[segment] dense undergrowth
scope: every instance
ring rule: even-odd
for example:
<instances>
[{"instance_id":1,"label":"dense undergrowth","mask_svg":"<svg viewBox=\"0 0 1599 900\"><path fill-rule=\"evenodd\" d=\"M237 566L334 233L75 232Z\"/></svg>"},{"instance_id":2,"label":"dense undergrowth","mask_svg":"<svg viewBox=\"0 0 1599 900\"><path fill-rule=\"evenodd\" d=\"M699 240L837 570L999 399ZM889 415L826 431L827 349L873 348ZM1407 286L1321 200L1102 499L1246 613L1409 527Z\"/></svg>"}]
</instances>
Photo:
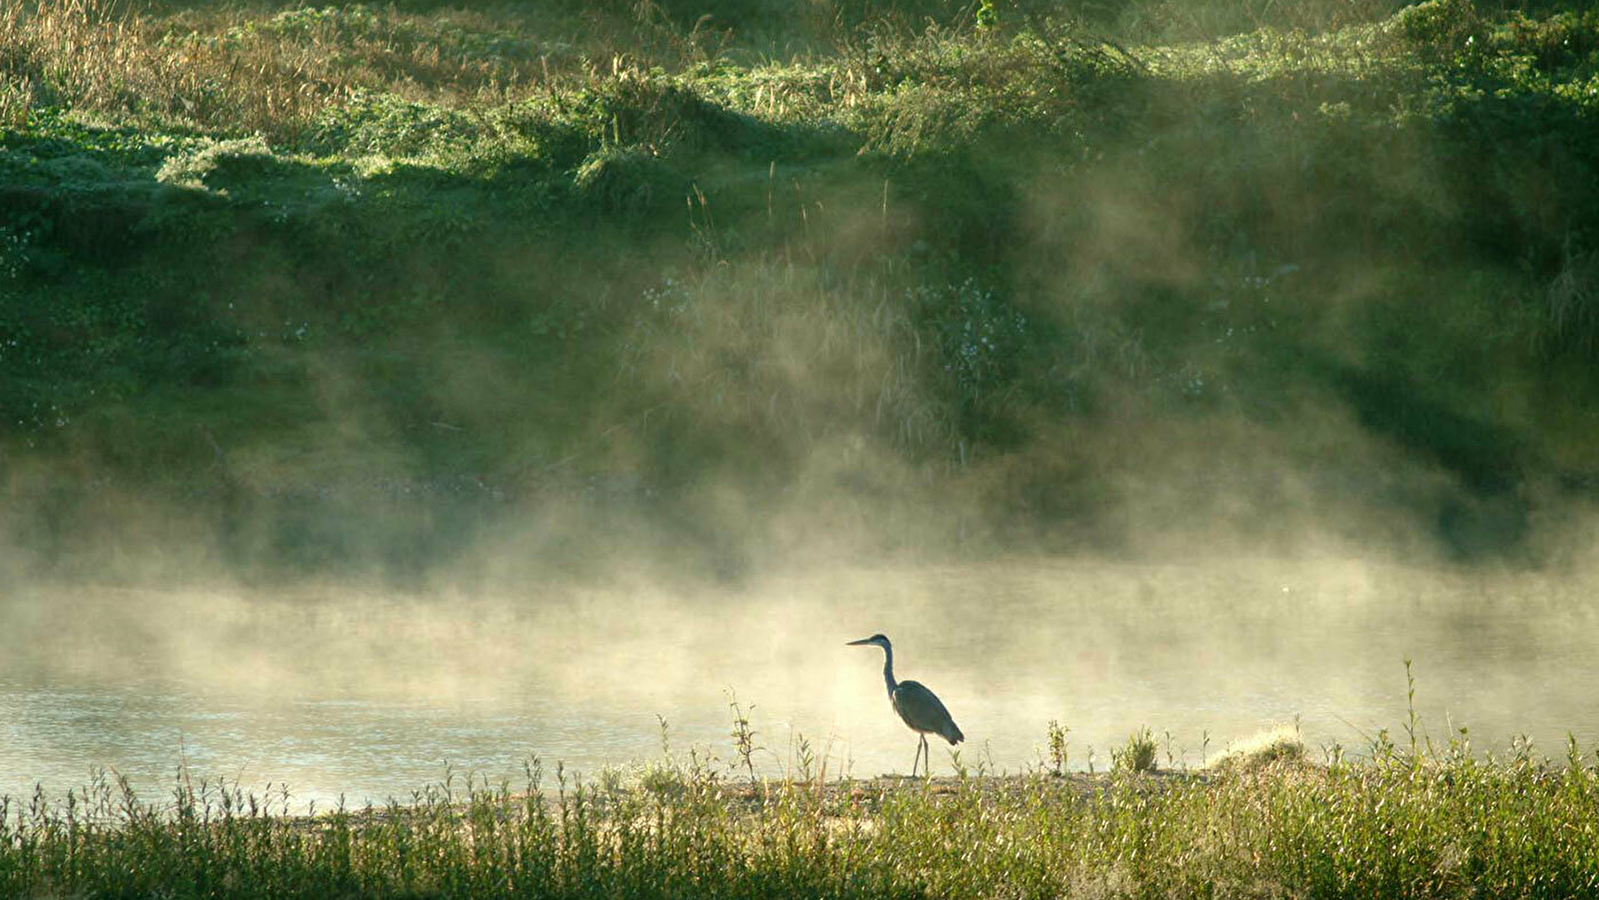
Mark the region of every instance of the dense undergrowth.
<instances>
[{"instance_id":1,"label":"dense undergrowth","mask_svg":"<svg viewBox=\"0 0 1599 900\"><path fill-rule=\"evenodd\" d=\"M1310 764L1297 743L1282 744L1205 770L1158 777L1121 764L1106 776L1062 778L1043 769L1010 778L970 771L937 783L825 782L823 772L796 772L794 781L747 784L702 752L586 782L560 770L549 780L534 760L522 786L446 781L383 807L292 816L288 792L252 795L231 784L197 784L182 774L169 801L145 801L113 774L62 800L9 798L0 805L0 888L9 896L226 898L365 897L1156 897L1292 896L1310 898L1577 897L1599 890L1599 770L1572 745L1565 765L1553 765L1520 741L1504 756L1474 754L1462 733L1445 745L1396 748L1383 732L1364 759L1348 759L1331 747L1325 764Z\"/></svg>"},{"instance_id":2,"label":"dense undergrowth","mask_svg":"<svg viewBox=\"0 0 1599 900\"><path fill-rule=\"evenodd\" d=\"M1277 550L1328 540L1479 558L1540 559L1559 551L1591 496L1599 253L1599 16L1576 5L1142 3L1101 4L1077 13L1040 4L657 4L238 6L43 0L0 12L0 459L15 572L127 565L213 563L250 573L356 567L409 575L507 547L573 568L602 567L615 551L732 576L766 559L812 553L1024 549L1130 552L1179 546L1193 530Z\"/></svg>"}]
</instances>

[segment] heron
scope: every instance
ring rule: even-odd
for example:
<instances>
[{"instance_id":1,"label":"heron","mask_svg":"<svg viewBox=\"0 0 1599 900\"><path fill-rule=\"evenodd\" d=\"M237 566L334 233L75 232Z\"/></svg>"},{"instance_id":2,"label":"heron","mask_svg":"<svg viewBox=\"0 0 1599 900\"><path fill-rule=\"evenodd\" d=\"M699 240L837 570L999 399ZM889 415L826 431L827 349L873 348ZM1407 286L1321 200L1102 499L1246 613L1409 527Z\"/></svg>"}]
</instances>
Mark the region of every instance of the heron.
<instances>
[{"instance_id":1,"label":"heron","mask_svg":"<svg viewBox=\"0 0 1599 900\"><path fill-rule=\"evenodd\" d=\"M917 761L924 762L924 775L930 774L930 754L926 734L932 733L943 737L952 746L964 740L964 736L939 698L929 689L915 681L896 682L893 672L892 644L885 635L879 633L867 638L849 642L847 646L872 645L881 647L885 654L884 677L888 694L892 707L906 725L919 735L917 754L913 761L911 777L915 777Z\"/></svg>"}]
</instances>

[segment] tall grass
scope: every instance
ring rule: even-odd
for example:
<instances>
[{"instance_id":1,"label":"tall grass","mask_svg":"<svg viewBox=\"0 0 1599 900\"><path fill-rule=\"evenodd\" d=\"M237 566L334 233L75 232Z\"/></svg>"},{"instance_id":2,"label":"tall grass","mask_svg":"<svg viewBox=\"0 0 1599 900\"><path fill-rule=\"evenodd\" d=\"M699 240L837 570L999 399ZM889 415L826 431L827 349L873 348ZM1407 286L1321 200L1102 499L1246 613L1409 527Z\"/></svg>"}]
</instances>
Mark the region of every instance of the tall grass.
<instances>
[{"instance_id":1,"label":"tall grass","mask_svg":"<svg viewBox=\"0 0 1599 900\"><path fill-rule=\"evenodd\" d=\"M265 29L249 28L236 34L164 31L116 0L45 0L39 3L8 3L0 18L0 74L10 85L11 103L75 108L113 114L136 114L203 127L291 134L308 123L329 98L358 84L352 75L334 76L336 48L316 39L303 43L280 40Z\"/></svg>"},{"instance_id":2,"label":"tall grass","mask_svg":"<svg viewBox=\"0 0 1599 900\"><path fill-rule=\"evenodd\" d=\"M166 803L143 800L120 777L105 777L59 801L8 798L0 804L0 892L7 896L162 897L796 897L1293 896L1310 898L1587 896L1599 886L1599 769L1572 744L1563 766L1541 759L1522 741L1502 755L1473 753L1464 735L1412 756L1381 736L1358 762L1331 748L1322 766L1292 755L1264 754L1259 763L1157 778L1123 765L1107 776L1062 778L1044 770L1008 777L963 773L946 783L776 781L751 788L701 754L654 764L631 778L577 779L559 768L550 780L534 760L517 786L450 779L386 805L291 816L286 794L263 796L180 777Z\"/></svg>"},{"instance_id":3,"label":"tall grass","mask_svg":"<svg viewBox=\"0 0 1599 900\"><path fill-rule=\"evenodd\" d=\"M240 7L196 8L164 13L128 0L33 0L7 4L0 12L0 121L15 121L28 106L61 107L142 118L150 123L232 133L261 133L276 141L295 141L330 111L374 93L453 106L498 104L531 96L552 83L591 75L618 62L681 65L707 56L701 35L680 33L652 19L646 3L630 18L530 17L525 10L506 6L489 12L467 9L409 13L390 5L293 6L271 13Z\"/></svg>"}]
</instances>

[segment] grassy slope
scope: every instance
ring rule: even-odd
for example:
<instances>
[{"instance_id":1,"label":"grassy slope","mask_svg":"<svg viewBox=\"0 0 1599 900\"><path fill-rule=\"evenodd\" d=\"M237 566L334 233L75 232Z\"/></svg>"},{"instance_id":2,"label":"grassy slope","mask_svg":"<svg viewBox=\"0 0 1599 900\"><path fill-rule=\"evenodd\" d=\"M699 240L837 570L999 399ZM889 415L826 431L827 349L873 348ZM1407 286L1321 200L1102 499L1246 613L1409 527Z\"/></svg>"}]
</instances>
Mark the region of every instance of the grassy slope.
<instances>
[{"instance_id":1,"label":"grassy slope","mask_svg":"<svg viewBox=\"0 0 1599 900\"><path fill-rule=\"evenodd\" d=\"M0 457L9 501L0 517L22 562L45 570L140 559L147 539L248 571L373 566L405 574L458 558L491 529L581 569L621 547L726 573L805 548L1149 549L1198 527L1289 548L1309 520L1320 534L1477 556L1547 552L1591 490L1599 257L1599 19L1556 9L1484 17L1456 0L1341 21L1288 7L1322 32L1271 29L1179 41L1177 5L1129 6L1098 24L1126 40L1100 45L1042 12L1000 4L993 27L951 10L945 27L911 30L849 16L782 24L804 38L784 56L771 28L689 28L675 6L634 18L606 5L530 16L503 8L165 8L131 17L49 3L7 18L0 71Z\"/></svg>"}]
</instances>

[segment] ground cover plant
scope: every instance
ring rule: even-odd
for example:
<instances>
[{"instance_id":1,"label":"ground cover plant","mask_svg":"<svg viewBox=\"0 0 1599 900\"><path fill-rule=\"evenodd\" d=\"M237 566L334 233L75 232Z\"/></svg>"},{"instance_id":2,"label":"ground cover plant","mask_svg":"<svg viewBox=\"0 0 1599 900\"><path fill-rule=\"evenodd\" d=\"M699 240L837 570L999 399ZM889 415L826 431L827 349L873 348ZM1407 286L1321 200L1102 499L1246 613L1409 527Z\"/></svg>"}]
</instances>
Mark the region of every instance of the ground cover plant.
<instances>
[{"instance_id":1,"label":"ground cover plant","mask_svg":"<svg viewBox=\"0 0 1599 900\"><path fill-rule=\"evenodd\" d=\"M507 6L43 3L10 4L0 18L0 456L7 500L1 520L21 573L219 565L251 579L329 570L411 578L480 564L486 537L515 532L541 566L594 567L618 553L724 577L808 553L1140 552L1178 548L1198 526L1245 546L1357 542L1468 561L1556 559L1592 501L1593 378L1599 19L1579 5L1124 3L1075 8L1009 3L770 6L764 3Z\"/></svg>"},{"instance_id":2,"label":"ground cover plant","mask_svg":"<svg viewBox=\"0 0 1599 900\"><path fill-rule=\"evenodd\" d=\"M1134 734L1110 773L1058 775L1045 766L1011 777L957 765L954 778L833 780L809 753L780 781L746 776L736 752L724 763L706 749L586 780L557 767L552 777L532 760L523 783L494 785L452 777L385 806L291 814L288 789L262 795L180 774L170 799L146 801L112 773L65 798L6 798L0 845L0 885L11 896L325 897L810 896L1093 896L1508 897L1585 895L1599 886L1599 767L1572 742L1563 765L1541 758L1524 739L1502 754L1474 752L1463 730L1441 745L1412 737L1399 747L1382 731L1359 758L1329 746L1317 763L1291 733L1251 751L1230 752L1204 769L1160 771L1131 763L1150 732Z\"/></svg>"}]
</instances>

